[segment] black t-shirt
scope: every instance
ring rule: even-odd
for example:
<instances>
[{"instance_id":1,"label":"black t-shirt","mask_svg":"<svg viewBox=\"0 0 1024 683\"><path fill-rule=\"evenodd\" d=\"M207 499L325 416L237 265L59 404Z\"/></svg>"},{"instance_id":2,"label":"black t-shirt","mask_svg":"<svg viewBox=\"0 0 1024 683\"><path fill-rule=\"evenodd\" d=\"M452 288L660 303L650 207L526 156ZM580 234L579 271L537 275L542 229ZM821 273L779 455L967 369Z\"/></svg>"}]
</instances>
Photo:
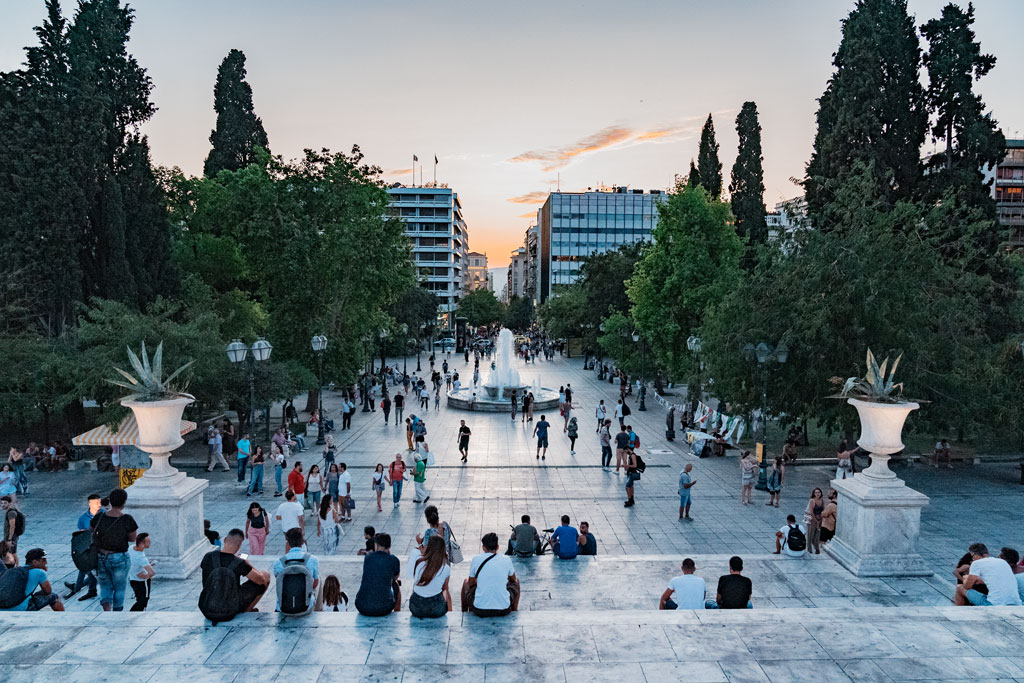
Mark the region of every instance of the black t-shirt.
<instances>
[{"instance_id":1,"label":"black t-shirt","mask_svg":"<svg viewBox=\"0 0 1024 683\"><path fill-rule=\"evenodd\" d=\"M404 396L400 393L396 393L394 400L394 404L396 408L400 408L404 406Z\"/></svg>"},{"instance_id":2,"label":"black t-shirt","mask_svg":"<svg viewBox=\"0 0 1024 683\"><path fill-rule=\"evenodd\" d=\"M361 610L372 611L382 611L395 605L395 599L392 592L392 584L400 575L400 560L390 553L375 551L365 555L361 582L355 601Z\"/></svg>"},{"instance_id":3,"label":"black t-shirt","mask_svg":"<svg viewBox=\"0 0 1024 683\"><path fill-rule=\"evenodd\" d=\"M597 545L595 536L589 532L584 534L586 541L584 545L580 547L579 554L582 555L590 555L597 556Z\"/></svg>"},{"instance_id":4,"label":"black t-shirt","mask_svg":"<svg viewBox=\"0 0 1024 683\"><path fill-rule=\"evenodd\" d=\"M629 434L625 432L621 432L615 435L616 449L626 449L629 444Z\"/></svg>"},{"instance_id":5,"label":"black t-shirt","mask_svg":"<svg viewBox=\"0 0 1024 683\"><path fill-rule=\"evenodd\" d=\"M571 403L572 401L572 391L570 388L566 388L565 393L565 399L566 403Z\"/></svg>"},{"instance_id":6,"label":"black t-shirt","mask_svg":"<svg viewBox=\"0 0 1024 683\"><path fill-rule=\"evenodd\" d=\"M373 552L375 549L375 545L373 537L366 539L365 544L365 549L367 554Z\"/></svg>"},{"instance_id":7,"label":"black t-shirt","mask_svg":"<svg viewBox=\"0 0 1024 683\"><path fill-rule=\"evenodd\" d=\"M471 433L470 429L466 426L461 426L459 430L459 438L460 442L468 442Z\"/></svg>"},{"instance_id":8,"label":"black t-shirt","mask_svg":"<svg viewBox=\"0 0 1024 683\"><path fill-rule=\"evenodd\" d=\"M719 608L724 609L745 609L751 597L752 591L752 582L748 577L732 574L720 576L717 592L720 597Z\"/></svg>"},{"instance_id":9,"label":"black t-shirt","mask_svg":"<svg viewBox=\"0 0 1024 683\"><path fill-rule=\"evenodd\" d=\"M234 569L234 572L240 580L251 572L253 568L251 564L235 555L217 550L208 553L202 558L200 566L202 573L202 582L204 587L210 574L217 566L214 557L220 555L220 566L225 567L230 567L235 560L240 560L238 564Z\"/></svg>"},{"instance_id":10,"label":"black t-shirt","mask_svg":"<svg viewBox=\"0 0 1024 683\"><path fill-rule=\"evenodd\" d=\"M253 515L250 511L247 515L249 522L251 528L260 529L265 528L265 522L264 511L261 510L257 515Z\"/></svg>"},{"instance_id":11,"label":"black t-shirt","mask_svg":"<svg viewBox=\"0 0 1024 683\"><path fill-rule=\"evenodd\" d=\"M95 529L95 544L97 548L115 553L126 553L131 542L129 538L130 534L138 529L138 525L130 514L123 514L114 518L107 514L99 515L92 517L90 526Z\"/></svg>"}]
</instances>

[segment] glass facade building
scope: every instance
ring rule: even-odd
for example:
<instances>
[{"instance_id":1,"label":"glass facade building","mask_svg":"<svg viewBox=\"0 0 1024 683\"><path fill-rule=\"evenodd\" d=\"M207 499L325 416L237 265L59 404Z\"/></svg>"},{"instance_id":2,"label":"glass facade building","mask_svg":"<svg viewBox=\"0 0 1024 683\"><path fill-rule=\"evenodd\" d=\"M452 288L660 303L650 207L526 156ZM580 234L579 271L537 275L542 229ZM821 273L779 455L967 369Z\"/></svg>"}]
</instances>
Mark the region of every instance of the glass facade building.
<instances>
[{"instance_id":1,"label":"glass facade building","mask_svg":"<svg viewBox=\"0 0 1024 683\"><path fill-rule=\"evenodd\" d=\"M616 249L623 244L649 240L658 218L657 204L665 200L667 195L660 190L642 191L620 187L610 191L591 191L580 193L551 193L538 213L539 234L538 245L539 276L537 302L542 303L562 286L576 283L582 263L590 255Z\"/></svg>"}]
</instances>

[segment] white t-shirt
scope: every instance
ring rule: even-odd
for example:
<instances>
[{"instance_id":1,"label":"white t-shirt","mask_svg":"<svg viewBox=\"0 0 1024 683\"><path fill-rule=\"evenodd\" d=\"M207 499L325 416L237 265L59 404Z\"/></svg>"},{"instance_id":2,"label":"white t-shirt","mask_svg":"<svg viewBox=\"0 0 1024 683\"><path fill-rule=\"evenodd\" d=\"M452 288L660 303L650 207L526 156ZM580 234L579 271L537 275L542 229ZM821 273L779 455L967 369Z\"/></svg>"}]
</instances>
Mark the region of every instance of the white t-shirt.
<instances>
[{"instance_id":1,"label":"white t-shirt","mask_svg":"<svg viewBox=\"0 0 1024 683\"><path fill-rule=\"evenodd\" d=\"M677 605L679 609L704 609L706 588L705 580L701 577L692 574L688 575L683 574L670 580L668 588L673 591L672 599Z\"/></svg>"},{"instance_id":2,"label":"white t-shirt","mask_svg":"<svg viewBox=\"0 0 1024 683\"><path fill-rule=\"evenodd\" d=\"M478 609L495 610L502 610L510 608L510 596L506 587L508 578L515 575L514 567L510 558L502 554L494 555L483 569L482 575L477 574L481 564L492 554L488 553L482 553L474 557L471 562L469 576L477 578L477 585L473 606Z\"/></svg>"},{"instance_id":3,"label":"white t-shirt","mask_svg":"<svg viewBox=\"0 0 1024 683\"><path fill-rule=\"evenodd\" d=\"M801 557L805 555L806 551L806 536L807 532L806 527L802 524L797 524L796 526L805 536L805 550L796 551L788 548L788 537L790 526L787 524L779 530L783 535L782 540L782 553L791 557Z\"/></svg>"},{"instance_id":4,"label":"white t-shirt","mask_svg":"<svg viewBox=\"0 0 1024 683\"><path fill-rule=\"evenodd\" d=\"M303 506L297 502L286 502L279 505L275 515L280 518L283 532L293 528L300 528L299 519L303 516L304 512Z\"/></svg>"},{"instance_id":5,"label":"white t-shirt","mask_svg":"<svg viewBox=\"0 0 1024 683\"><path fill-rule=\"evenodd\" d=\"M1012 569L1005 560L995 557L985 557L972 562L970 567L969 574L980 577L988 588L988 600L993 605L1021 605L1022 601L1018 591L1017 582Z\"/></svg>"},{"instance_id":6,"label":"white t-shirt","mask_svg":"<svg viewBox=\"0 0 1024 683\"><path fill-rule=\"evenodd\" d=\"M347 471L339 473L338 484L338 490L339 496L350 496L351 480L351 474Z\"/></svg>"},{"instance_id":7,"label":"white t-shirt","mask_svg":"<svg viewBox=\"0 0 1024 683\"><path fill-rule=\"evenodd\" d=\"M422 597L429 598L441 593L445 580L449 578L451 573L451 568L445 563L430 582L425 586L418 585L419 580L426 568L426 562L424 561L415 566L413 577L413 592ZM493 560L488 566L493 563Z\"/></svg>"},{"instance_id":8,"label":"white t-shirt","mask_svg":"<svg viewBox=\"0 0 1024 683\"><path fill-rule=\"evenodd\" d=\"M133 547L129 547L128 553L130 562L129 575L129 580L145 580L138 575L144 571L145 567L151 564L146 556L145 551L137 550Z\"/></svg>"}]
</instances>

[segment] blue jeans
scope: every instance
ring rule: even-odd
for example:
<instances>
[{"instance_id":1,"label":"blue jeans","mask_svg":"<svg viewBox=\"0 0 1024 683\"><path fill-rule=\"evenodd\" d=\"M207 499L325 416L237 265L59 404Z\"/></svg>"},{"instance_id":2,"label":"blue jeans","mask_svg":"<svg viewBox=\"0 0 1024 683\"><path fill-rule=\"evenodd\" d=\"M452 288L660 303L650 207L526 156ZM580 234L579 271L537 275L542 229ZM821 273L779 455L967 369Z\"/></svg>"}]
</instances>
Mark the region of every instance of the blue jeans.
<instances>
[{"instance_id":1,"label":"blue jeans","mask_svg":"<svg viewBox=\"0 0 1024 683\"><path fill-rule=\"evenodd\" d=\"M395 504L399 503L402 495L402 491L404 480L396 480L392 481L393 493L393 501Z\"/></svg>"},{"instance_id":2,"label":"blue jeans","mask_svg":"<svg viewBox=\"0 0 1024 683\"><path fill-rule=\"evenodd\" d=\"M112 606L114 611L122 611L127 586L130 563L127 552L122 553L98 554L98 560L97 577L99 585L100 601L103 606Z\"/></svg>"},{"instance_id":3,"label":"blue jeans","mask_svg":"<svg viewBox=\"0 0 1024 683\"><path fill-rule=\"evenodd\" d=\"M236 457L237 463L237 479L239 483L245 482L245 477L246 469L248 461L248 457Z\"/></svg>"},{"instance_id":4,"label":"blue jeans","mask_svg":"<svg viewBox=\"0 0 1024 683\"><path fill-rule=\"evenodd\" d=\"M263 482L264 464L256 464L252 466L251 473L250 484L247 490L248 493L256 493L263 490Z\"/></svg>"},{"instance_id":5,"label":"blue jeans","mask_svg":"<svg viewBox=\"0 0 1024 683\"><path fill-rule=\"evenodd\" d=\"M277 494L282 492L282 480L283 468L279 465L275 465L274 472L277 490Z\"/></svg>"},{"instance_id":6,"label":"blue jeans","mask_svg":"<svg viewBox=\"0 0 1024 683\"><path fill-rule=\"evenodd\" d=\"M97 580L93 572L86 572L80 571L74 585L74 591L77 592L83 587L87 585L90 592L95 592L97 588Z\"/></svg>"},{"instance_id":7,"label":"blue jeans","mask_svg":"<svg viewBox=\"0 0 1024 683\"><path fill-rule=\"evenodd\" d=\"M301 450L306 450L306 445L305 440L303 435L299 434L294 434L293 437L296 443L297 447Z\"/></svg>"},{"instance_id":8,"label":"blue jeans","mask_svg":"<svg viewBox=\"0 0 1024 683\"><path fill-rule=\"evenodd\" d=\"M12 468L15 475L16 492L20 495L28 492L28 481L25 472L25 465L23 460L14 464Z\"/></svg>"}]
</instances>

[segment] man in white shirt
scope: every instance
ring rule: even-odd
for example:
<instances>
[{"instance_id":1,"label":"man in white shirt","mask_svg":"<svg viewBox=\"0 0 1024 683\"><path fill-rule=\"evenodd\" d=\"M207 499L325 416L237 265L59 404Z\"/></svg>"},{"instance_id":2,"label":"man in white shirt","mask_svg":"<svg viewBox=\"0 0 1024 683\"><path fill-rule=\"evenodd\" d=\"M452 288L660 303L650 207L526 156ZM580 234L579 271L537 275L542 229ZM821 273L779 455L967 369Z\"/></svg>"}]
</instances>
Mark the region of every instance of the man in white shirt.
<instances>
[{"instance_id":1,"label":"man in white shirt","mask_svg":"<svg viewBox=\"0 0 1024 683\"><path fill-rule=\"evenodd\" d=\"M339 471L338 492L340 500L342 521L351 522L351 511L348 506L348 501L351 494L351 475L347 470L347 464L343 462L339 464Z\"/></svg>"},{"instance_id":2,"label":"man in white shirt","mask_svg":"<svg viewBox=\"0 0 1024 683\"><path fill-rule=\"evenodd\" d=\"M957 585L954 598L955 604L959 606L973 605L978 606L1018 606L1022 605L1015 576L1009 564L1004 559L990 557L986 546L981 543L976 543L968 547L972 560L968 574L961 584ZM979 583L984 583L988 589L987 596L972 587Z\"/></svg>"},{"instance_id":3,"label":"man in white shirt","mask_svg":"<svg viewBox=\"0 0 1024 683\"><path fill-rule=\"evenodd\" d=\"M596 432L600 432L602 426L607 415L607 410L604 403L604 400L601 400L595 410L595 417L597 421L597 427Z\"/></svg>"},{"instance_id":4,"label":"man in white shirt","mask_svg":"<svg viewBox=\"0 0 1024 683\"><path fill-rule=\"evenodd\" d=\"M479 617L490 617L505 616L514 611L518 611L520 592L520 584L510 557L497 554L499 543L497 534L491 532L481 538L483 552L472 559L469 574L462 587L461 595L462 611L471 611Z\"/></svg>"},{"instance_id":5,"label":"man in white shirt","mask_svg":"<svg viewBox=\"0 0 1024 683\"><path fill-rule=\"evenodd\" d=\"M623 403L620 398L614 410L614 416L618 421L620 425L620 429L624 429L624 420Z\"/></svg>"},{"instance_id":6,"label":"man in white shirt","mask_svg":"<svg viewBox=\"0 0 1024 683\"><path fill-rule=\"evenodd\" d=\"M703 578L695 575L695 562L690 558L685 558L682 563L681 567L683 574L670 580L667 588L660 598L659 610L692 609L705 609L706 584Z\"/></svg>"},{"instance_id":7,"label":"man in white shirt","mask_svg":"<svg viewBox=\"0 0 1024 683\"><path fill-rule=\"evenodd\" d=\"M776 534L776 550L774 554L784 554L790 557L803 557L806 553L806 527L802 524L797 524L795 516L787 515L787 525L782 527Z\"/></svg>"},{"instance_id":8,"label":"man in white shirt","mask_svg":"<svg viewBox=\"0 0 1024 683\"><path fill-rule=\"evenodd\" d=\"M296 501L295 493L290 489L286 493L286 502L280 504L276 512L275 517L281 524L281 528L282 532L286 532L291 529L295 528L299 529L304 533L304 510L302 505Z\"/></svg>"}]
</instances>

